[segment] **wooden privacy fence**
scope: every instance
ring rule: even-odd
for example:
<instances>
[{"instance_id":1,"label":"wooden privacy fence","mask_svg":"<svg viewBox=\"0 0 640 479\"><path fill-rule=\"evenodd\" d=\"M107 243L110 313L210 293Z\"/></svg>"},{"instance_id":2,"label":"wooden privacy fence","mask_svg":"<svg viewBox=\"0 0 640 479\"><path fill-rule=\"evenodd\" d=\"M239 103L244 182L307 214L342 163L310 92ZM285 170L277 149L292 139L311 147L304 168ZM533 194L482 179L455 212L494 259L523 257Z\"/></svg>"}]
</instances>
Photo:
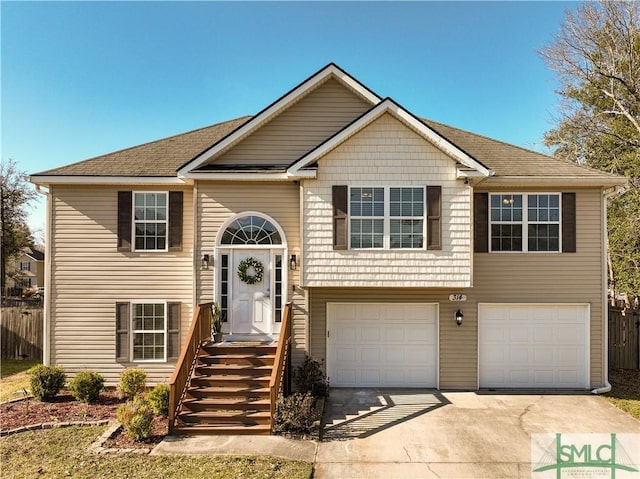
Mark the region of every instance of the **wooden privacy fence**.
<instances>
[{"instance_id":1,"label":"wooden privacy fence","mask_svg":"<svg viewBox=\"0 0 640 479\"><path fill-rule=\"evenodd\" d=\"M609 306L608 332L609 340L609 367L612 369L640 369L640 309L626 309L615 306Z\"/></svg>"},{"instance_id":2,"label":"wooden privacy fence","mask_svg":"<svg viewBox=\"0 0 640 479\"><path fill-rule=\"evenodd\" d=\"M42 360L43 334L43 308L3 307L1 315L0 357L8 359L27 359Z\"/></svg>"}]
</instances>

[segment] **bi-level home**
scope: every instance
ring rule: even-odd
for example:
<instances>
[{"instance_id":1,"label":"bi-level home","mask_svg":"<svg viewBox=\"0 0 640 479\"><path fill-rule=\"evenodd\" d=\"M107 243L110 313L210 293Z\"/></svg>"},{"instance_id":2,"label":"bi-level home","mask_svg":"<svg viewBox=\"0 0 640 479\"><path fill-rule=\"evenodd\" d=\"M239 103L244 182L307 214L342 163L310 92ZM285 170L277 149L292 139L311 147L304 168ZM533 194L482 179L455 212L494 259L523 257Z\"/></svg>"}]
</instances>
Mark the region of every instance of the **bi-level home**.
<instances>
[{"instance_id":1,"label":"bi-level home","mask_svg":"<svg viewBox=\"0 0 640 479\"><path fill-rule=\"evenodd\" d=\"M329 64L255 115L243 117L32 175L30 180L48 193L45 346L44 361L61 365L71 374L86 368L101 372L112 385L125 367L145 367L152 382L176 381L211 390L227 383L206 382L204 376L225 362L212 359L185 371L210 334L194 323L214 300L220 305L226 344L239 357L239 346L279 340L284 318L294 367L307 354L323 362L332 387L416 387L471 390L482 388L601 388L607 385L605 222L607 200L626 180L417 116L390 98L382 98L336 65ZM176 392L183 403L199 398L185 390ZM270 351L260 368L274 362Z\"/></svg>"}]
</instances>

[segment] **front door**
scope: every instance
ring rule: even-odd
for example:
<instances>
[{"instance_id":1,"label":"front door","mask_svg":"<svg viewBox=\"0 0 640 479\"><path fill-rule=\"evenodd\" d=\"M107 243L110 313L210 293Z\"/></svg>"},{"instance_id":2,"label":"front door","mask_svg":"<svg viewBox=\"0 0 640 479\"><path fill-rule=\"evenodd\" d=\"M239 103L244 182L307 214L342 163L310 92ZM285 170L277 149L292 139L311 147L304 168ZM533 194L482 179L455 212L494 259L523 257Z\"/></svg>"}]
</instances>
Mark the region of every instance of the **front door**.
<instances>
[{"instance_id":1,"label":"front door","mask_svg":"<svg viewBox=\"0 0 640 479\"><path fill-rule=\"evenodd\" d=\"M238 250L234 251L231 273L233 277L232 284L231 319L232 323L231 328L233 334L242 334L259 333L266 334L271 333L273 311L271 295L271 289L270 250ZM262 272L257 271L262 266ZM241 277L240 270L245 277Z\"/></svg>"}]
</instances>

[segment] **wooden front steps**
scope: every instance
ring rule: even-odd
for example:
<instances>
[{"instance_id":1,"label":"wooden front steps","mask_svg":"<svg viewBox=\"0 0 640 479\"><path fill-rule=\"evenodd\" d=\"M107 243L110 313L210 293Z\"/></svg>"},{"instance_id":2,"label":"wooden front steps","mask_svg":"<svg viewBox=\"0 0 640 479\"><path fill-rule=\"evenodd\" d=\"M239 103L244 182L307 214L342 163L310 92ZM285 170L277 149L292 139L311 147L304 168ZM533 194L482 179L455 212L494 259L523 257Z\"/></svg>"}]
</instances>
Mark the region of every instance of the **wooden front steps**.
<instances>
[{"instance_id":1,"label":"wooden front steps","mask_svg":"<svg viewBox=\"0 0 640 479\"><path fill-rule=\"evenodd\" d=\"M269 383L272 372L276 350L276 345L228 345L224 344L203 346L199 355L185 395L176 418L173 434L228 434L232 435L245 434L270 434L271 424Z\"/></svg>"}]
</instances>

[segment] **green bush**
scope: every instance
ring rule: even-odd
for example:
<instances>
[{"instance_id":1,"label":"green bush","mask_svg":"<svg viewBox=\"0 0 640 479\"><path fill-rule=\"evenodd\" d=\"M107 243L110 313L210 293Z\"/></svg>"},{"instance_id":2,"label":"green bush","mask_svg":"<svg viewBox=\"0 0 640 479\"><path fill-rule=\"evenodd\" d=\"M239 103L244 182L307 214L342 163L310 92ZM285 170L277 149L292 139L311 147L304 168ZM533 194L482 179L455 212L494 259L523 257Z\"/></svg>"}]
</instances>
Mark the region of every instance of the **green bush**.
<instances>
[{"instance_id":1,"label":"green bush","mask_svg":"<svg viewBox=\"0 0 640 479\"><path fill-rule=\"evenodd\" d=\"M152 407L146 399L141 397L135 397L132 401L128 401L118 407L117 414L118 421L122 424L127 435L133 440L138 441L148 438L151 434L152 422L154 416Z\"/></svg>"},{"instance_id":2,"label":"green bush","mask_svg":"<svg viewBox=\"0 0 640 479\"><path fill-rule=\"evenodd\" d=\"M63 368L58 366L52 366L38 365L29 370L30 378L30 386L32 394L40 401L50 401L57 395L64 386L66 381L66 375Z\"/></svg>"},{"instance_id":3,"label":"green bush","mask_svg":"<svg viewBox=\"0 0 640 479\"><path fill-rule=\"evenodd\" d=\"M80 371L69 383L68 388L71 392L76 400L89 404L96 401L104 388L104 384L105 380L103 376L93 371Z\"/></svg>"},{"instance_id":4,"label":"green bush","mask_svg":"<svg viewBox=\"0 0 640 479\"><path fill-rule=\"evenodd\" d=\"M310 393L315 397L324 397L328 396L329 390L329 385L325 375L320 367L322 363L306 355L303 363L294 370L293 377L294 383L297 391L301 393Z\"/></svg>"},{"instance_id":5,"label":"green bush","mask_svg":"<svg viewBox=\"0 0 640 479\"><path fill-rule=\"evenodd\" d=\"M154 411L155 414L160 414L166 416L168 415L169 399L170 389L168 385L164 384L158 384L151 390L147 396L147 398Z\"/></svg>"},{"instance_id":6,"label":"green bush","mask_svg":"<svg viewBox=\"0 0 640 479\"><path fill-rule=\"evenodd\" d=\"M275 428L277 432L306 433L310 433L314 422L319 419L318 413L315 409L315 404L316 400L311 393L295 393L287 397L280 398L276 405Z\"/></svg>"},{"instance_id":7,"label":"green bush","mask_svg":"<svg viewBox=\"0 0 640 479\"><path fill-rule=\"evenodd\" d=\"M122 371L118 388L120 395L128 399L132 399L141 393L145 389L147 374L143 369L137 368L130 368Z\"/></svg>"}]
</instances>

